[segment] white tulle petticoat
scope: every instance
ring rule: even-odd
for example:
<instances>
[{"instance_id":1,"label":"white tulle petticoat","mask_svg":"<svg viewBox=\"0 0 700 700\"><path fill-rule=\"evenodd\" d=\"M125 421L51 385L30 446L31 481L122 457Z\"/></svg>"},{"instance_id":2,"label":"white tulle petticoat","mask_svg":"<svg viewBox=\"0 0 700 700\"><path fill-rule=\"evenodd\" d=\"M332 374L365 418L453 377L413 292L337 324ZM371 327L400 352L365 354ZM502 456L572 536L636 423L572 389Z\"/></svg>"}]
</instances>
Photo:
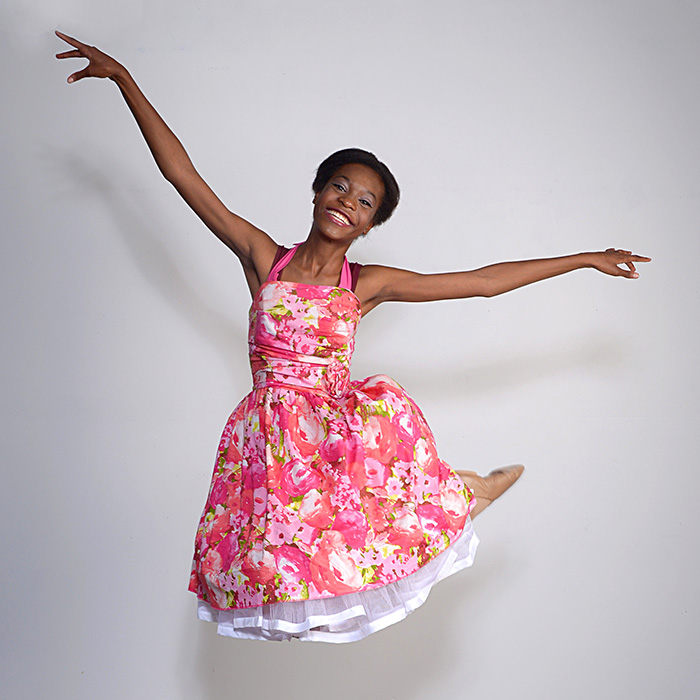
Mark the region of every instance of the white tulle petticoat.
<instances>
[{"instance_id":1,"label":"white tulle petticoat","mask_svg":"<svg viewBox=\"0 0 700 700\"><path fill-rule=\"evenodd\" d=\"M471 565L473 561L479 541L473 529L471 521L468 517L463 533L448 549L410 576L377 589L325 599L277 603L242 609L216 610L203 600L198 601L198 619L217 623L217 634L234 638L277 641L295 639L336 643L357 641L403 619L426 601L433 584Z\"/></svg>"}]
</instances>

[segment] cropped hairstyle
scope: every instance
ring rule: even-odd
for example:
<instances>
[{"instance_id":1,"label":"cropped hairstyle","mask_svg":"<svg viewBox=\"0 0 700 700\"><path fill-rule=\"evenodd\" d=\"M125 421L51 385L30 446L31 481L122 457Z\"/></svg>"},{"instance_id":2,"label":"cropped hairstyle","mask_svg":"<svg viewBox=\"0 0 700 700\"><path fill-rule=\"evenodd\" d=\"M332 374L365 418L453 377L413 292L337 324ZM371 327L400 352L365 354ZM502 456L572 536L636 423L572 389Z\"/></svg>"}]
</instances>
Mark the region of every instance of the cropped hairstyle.
<instances>
[{"instance_id":1,"label":"cropped hairstyle","mask_svg":"<svg viewBox=\"0 0 700 700\"><path fill-rule=\"evenodd\" d=\"M314 193L318 194L326 185L339 168L348 164L359 164L369 167L378 174L384 184L384 194L373 218L373 226L379 226L388 220L398 204L400 196L400 190L396 180L386 165L382 162L372 153L362 149L354 148L348 148L333 153L319 165L312 187Z\"/></svg>"}]
</instances>

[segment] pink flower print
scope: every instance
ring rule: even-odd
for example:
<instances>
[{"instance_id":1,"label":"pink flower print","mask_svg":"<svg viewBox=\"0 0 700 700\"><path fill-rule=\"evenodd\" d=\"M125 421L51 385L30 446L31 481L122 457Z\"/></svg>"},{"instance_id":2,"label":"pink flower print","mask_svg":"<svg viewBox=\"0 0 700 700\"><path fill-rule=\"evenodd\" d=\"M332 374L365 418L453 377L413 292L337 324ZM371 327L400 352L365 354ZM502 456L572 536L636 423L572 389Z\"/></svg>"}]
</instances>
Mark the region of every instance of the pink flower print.
<instances>
[{"instance_id":1,"label":"pink flower print","mask_svg":"<svg viewBox=\"0 0 700 700\"><path fill-rule=\"evenodd\" d=\"M365 470L365 454L364 447L359 436L352 433L346 443L346 456L347 474L352 484L358 489L363 489L366 485L367 476Z\"/></svg>"},{"instance_id":2,"label":"pink flower print","mask_svg":"<svg viewBox=\"0 0 700 700\"><path fill-rule=\"evenodd\" d=\"M244 465L242 475L242 484L248 488L257 489L266 486L266 478L267 476L265 463L258 461L256 453L253 455L256 461L253 461L247 465Z\"/></svg>"},{"instance_id":3,"label":"pink flower print","mask_svg":"<svg viewBox=\"0 0 700 700\"><path fill-rule=\"evenodd\" d=\"M261 487L254 490L253 495L253 512L257 517L262 517L267 510L268 496L267 488Z\"/></svg>"},{"instance_id":4,"label":"pink flower print","mask_svg":"<svg viewBox=\"0 0 700 700\"><path fill-rule=\"evenodd\" d=\"M236 424L236 428L231 437L230 442L225 451L225 461L229 463L239 464L241 462L242 458L240 447L243 441L243 421L238 420Z\"/></svg>"},{"instance_id":5,"label":"pink flower print","mask_svg":"<svg viewBox=\"0 0 700 700\"><path fill-rule=\"evenodd\" d=\"M305 413L299 406L294 408L288 417L288 435L296 448L302 456L307 457L314 455L317 451L320 443L324 437L323 427L318 419L312 414L307 404Z\"/></svg>"},{"instance_id":6,"label":"pink flower print","mask_svg":"<svg viewBox=\"0 0 700 700\"><path fill-rule=\"evenodd\" d=\"M407 508L403 508L393 522L390 530L388 536L389 541L393 544L399 545L402 549L407 550L411 547L415 546L424 541L423 533L419 519L415 512Z\"/></svg>"},{"instance_id":7,"label":"pink flower print","mask_svg":"<svg viewBox=\"0 0 700 700\"><path fill-rule=\"evenodd\" d=\"M440 461L440 464L438 477L441 482L449 483L451 482L452 487L460 487L463 483L456 475L449 465L442 461Z\"/></svg>"},{"instance_id":8,"label":"pink flower print","mask_svg":"<svg viewBox=\"0 0 700 700\"><path fill-rule=\"evenodd\" d=\"M330 501L330 495L326 492L322 493L317 489L313 489L304 496L300 504L298 512L300 518L306 523L316 528L325 528L330 525L332 517L332 509Z\"/></svg>"},{"instance_id":9,"label":"pink flower print","mask_svg":"<svg viewBox=\"0 0 700 700\"><path fill-rule=\"evenodd\" d=\"M440 493L440 501L446 517L451 527L456 530L460 531L463 529L468 513L471 509L465 497L464 490L458 491L441 484Z\"/></svg>"},{"instance_id":10,"label":"pink flower print","mask_svg":"<svg viewBox=\"0 0 700 700\"><path fill-rule=\"evenodd\" d=\"M396 458L402 461L407 462L412 461L414 454L414 449L412 444L408 442L404 441L399 441L397 445L396 452Z\"/></svg>"},{"instance_id":11,"label":"pink flower print","mask_svg":"<svg viewBox=\"0 0 700 700\"><path fill-rule=\"evenodd\" d=\"M346 446L346 442L342 435L335 433L329 433L325 440L320 444L320 455L323 460L332 464L340 461L344 457Z\"/></svg>"},{"instance_id":12,"label":"pink flower print","mask_svg":"<svg viewBox=\"0 0 700 700\"><path fill-rule=\"evenodd\" d=\"M398 442L396 454L398 459L402 461L408 462L413 460L415 443L420 436L420 428L410 413L405 411L396 414L392 419L392 424L396 431L396 435Z\"/></svg>"},{"instance_id":13,"label":"pink flower print","mask_svg":"<svg viewBox=\"0 0 700 700\"><path fill-rule=\"evenodd\" d=\"M331 530L324 534L318 549L311 559L310 565L313 581L318 589L336 595L343 595L357 590L362 584L362 577L355 563L348 554L344 537L340 532Z\"/></svg>"},{"instance_id":14,"label":"pink flower print","mask_svg":"<svg viewBox=\"0 0 700 700\"><path fill-rule=\"evenodd\" d=\"M388 376L380 374L381 375L375 375L366 379L362 384L363 391L373 398L380 398L380 397L384 390L385 384L394 382Z\"/></svg>"},{"instance_id":15,"label":"pink flower print","mask_svg":"<svg viewBox=\"0 0 700 700\"><path fill-rule=\"evenodd\" d=\"M275 282L270 282L272 283L263 284L259 290L260 301L265 308L270 308L274 306L283 299L287 298L288 294L287 288L282 284Z\"/></svg>"},{"instance_id":16,"label":"pink flower print","mask_svg":"<svg viewBox=\"0 0 700 700\"><path fill-rule=\"evenodd\" d=\"M311 285L297 284L296 288L298 294L302 297L309 299L325 299L328 294L328 288L324 286Z\"/></svg>"},{"instance_id":17,"label":"pink flower print","mask_svg":"<svg viewBox=\"0 0 700 700\"><path fill-rule=\"evenodd\" d=\"M416 508L416 512L423 528L432 539L443 532L442 531L447 529L448 525L445 515L442 509L430 503L423 503Z\"/></svg>"},{"instance_id":18,"label":"pink flower print","mask_svg":"<svg viewBox=\"0 0 700 700\"><path fill-rule=\"evenodd\" d=\"M406 410L395 414L392 420L397 432L398 438L413 445L421 435L420 427L412 414Z\"/></svg>"},{"instance_id":19,"label":"pink flower print","mask_svg":"<svg viewBox=\"0 0 700 700\"><path fill-rule=\"evenodd\" d=\"M218 581L218 576L222 569L222 557L215 549L209 549L202 560L200 571L202 576L209 582L209 586Z\"/></svg>"},{"instance_id":20,"label":"pink flower print","mask_svg":"<svg viewBox=\"0 0 700 700\"><path fill-rule=\"evenodd\" d=\"M312 355L316 347L314 343L307 339L299 339L296 346L296 351L301 354L306 355Z\"/></svg>"},{"instance_id":21,"label":"pink flower print","mask_svg":"<svg viewBox=\"0 0 700 700\"><path fill-rule=\"evenodd\" d=\"M439 462L434 444L430 441L424 438L420 438L417 442L415 452L416 461L423 471L427 474L433 477L437 477L439 472Z\"/></svg>"},{"instance_id":22,"label":"pink flower print","mask_svg":"<svg viewBox=\"0 0 700 700\"><path fill-rule=\"evenodd\" d=\"M328 338L332 338L334 344L342 343L346 339L352 336L352 331L351 327L346 321L341 318L330 316L325 316L319 320L319 333Z\"/></svg>"},{"instance_id":23,"label":"pink flower print","mask_svg":"<svg viewBox=\"0 0 700 700\"><path fill-rule=\"evenodd\" d=\"M230 511L224 510L221 514L216 516L212 522L209 538L209 543L214 544L220 542L231 530L231 516Z\"/></svg>"},{"instance_id":24,"label":"pink flower print","mask_svg":"<svg viewBox=\"0 0 700 700\"><path fill-rule=\"evenodd\" d=\"M392 476L387 479L385 487L386 492L387 496L392 497L399 497L403 495L404 491L403 485L401 480L394 476Z\"/></svg>"},{"instance_id":25,"label":"pink flower print","mask_svg":"<svg viewBox=\"0 0 700 700\"><path fill-rule=\"evenodd\" d=\"M395 455L397 443L396 434L390 420L386 417L373 415L366 421L363 437L365 452L367 456L384 463L388 462Z\"/></svg>"},{"instance_id":26,"label":"pink flower print","mask_svg":"<svg viewBox=\"0 0 700 700\"><path fill-rule=\"evenodd\" d=\"M323 384L330 395L337 398L344 394L348 385L348 370L344 364L337 359L333 359L326 369L323 380Z\"/></svg>"},{"instance_id":27,"label":"pink flower print","mask_svg":"<svg viewBox=\"0 0 700 700\"><path fill-rule=\"evenodd\" d=\"M382 505L378 498L368 493L362 496L361 501L364 512L375 532L383 532L388 526L388 522Z\"/></svg>"},{"instance_id":28,"label":"pink flower print","mask_svg":"<svg viewBox=\"0 0 700 700\"><path fill-rule=\"evenodd\" d=\"M338 513L334 521L332 529L342 533L348 546L359 549L365 546L369 529L369 524L365 516L360 512L352 510L345 510Z\"/></svg>"},{"instance_id":29,"label":"pink flower print","mask_svg":"<svg viewBox=\"0 0 700 700\"><path fill-rule=\"evenodd\" d=\"M345 415L345 422L353 437L357 438L357 442L361 445L362 441L359 439L363 429L363 421L359 412L351 412ZM358 406L356 395L351 393L346 395L349 399L347 403L349 407L345 410L355 410Z\"/></svg>"},{"instance_id":30,"label":"pink flower print","mask_svg":"<svg viewBox=\"0 0 700 700\"><path fill-rule=\"evenodd\" d=\"M214 483L211 490L209 501L210 505L215 506L225 501L228 494L227 484L225 478L218 478Z\"/></svg>"},{"instance_id":31,"label":"pink flower print","mask_svg":"<svg viewBox=\"0 0 700 700\"><path fill-rule=\"evenodd\" d=\"M283 491L293 497L302 496L319 485L320 479L317 471L298 459L295 459L285 464L282 468L282 476L280 485Z\"/></svg>"},{"instance_id":32,"label":"pink flower print","mask_svg":"<svg viewBox=\"0 0 700 700\"><path fill-rule=\"evenodd\" d=\"M268 539L271 544L277 545L288 544L292 542L302 526L302 523L296 512L289 508L275 507L276 503L272 508L268 522L269 527L269 531Z\"/></svg>"},{"instance_id":33,"label":"pink flower print","mask_svg":"<svg viewBox=\"0 0 700 700\"><path fill-rule=\"evenodd\" d=\"M221 571L226 571L230 570L232 565L240 556L240 550L237 537L236 537L235 533L229 533L215 548L216 551L221 559Z\"/></svg>"},{"instance_id":34,"label":"pink flower print","mask_svg":"<svg viewBox=\"0 0 700 700\"><path fill-rule=\"evenodd\" d=\"M254 584L264 584L273 579L276 572L275 561L274 555L263 549L252 549L244 560L241 567L241 572Z\"/></svg>"},{"instance_id":35,"label":"pink flower print","mask_svg":"<svg viewBox=\"0 0 700 700\"><path fill-rule=\"evenodd\" d=\"M384 485L389 477L390 471L387 465L374 459L368 458L365 461L366 485L372 487L380 487Z\"/></svg>"},{"instance_id":36,"label":"pink flower print","mask_svg":"<svg viewBox=\"0 0 700 700\"><path fill-rule=\"evenodd\" d=\"M277 569L282 575L283 579L290 580L297 584L302 580L310 582L311 578L310 561L308 556L295 547L287 545L283 545L275 549L274 557Z\"/></svg>"},{"instance_id":37,"label":"pink flower print","mask_svg":"<svg viewBox=\"0 0 700 700\"><path fill-rule=\"evenodd\" d=\"M273 317L269 314L262 311L258 313L256 320L256 329L255 334L256 342L261 345L274 346L277 344L277 325Z\"/></svg>"},{"instance_id":38,"label":"pink flower print","mask_svg":"<svg viewBox=\"0 0 700 700\"><path fill-rule=\"evenodd\" d=\"M295 536L294 541L302 552L311 552L313 544L319 536L319 532L318 529L308 524L302 522Z\"/></svg>"}]
</instances>

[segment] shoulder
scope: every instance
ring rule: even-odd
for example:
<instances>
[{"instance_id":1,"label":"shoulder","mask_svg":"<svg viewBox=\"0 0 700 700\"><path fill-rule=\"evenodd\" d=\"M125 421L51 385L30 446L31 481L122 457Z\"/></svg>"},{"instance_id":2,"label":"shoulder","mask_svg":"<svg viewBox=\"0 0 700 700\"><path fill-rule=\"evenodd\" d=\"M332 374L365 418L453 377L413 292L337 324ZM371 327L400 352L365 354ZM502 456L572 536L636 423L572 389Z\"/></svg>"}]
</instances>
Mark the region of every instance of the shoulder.
<instances>
[{"instance_id":1,"label":"shoulder","mask_svg":"<svg viewBox=\"0 0 700 700\"><path fill-rule=\"evenodd\" d=\"M419 273L388 266L371 264L362 266L357 282L356 293L362 304L364 314L384 301L398 300L396 290L407 283L411 278L420 276Z\"/></svg>"}]
</instances>

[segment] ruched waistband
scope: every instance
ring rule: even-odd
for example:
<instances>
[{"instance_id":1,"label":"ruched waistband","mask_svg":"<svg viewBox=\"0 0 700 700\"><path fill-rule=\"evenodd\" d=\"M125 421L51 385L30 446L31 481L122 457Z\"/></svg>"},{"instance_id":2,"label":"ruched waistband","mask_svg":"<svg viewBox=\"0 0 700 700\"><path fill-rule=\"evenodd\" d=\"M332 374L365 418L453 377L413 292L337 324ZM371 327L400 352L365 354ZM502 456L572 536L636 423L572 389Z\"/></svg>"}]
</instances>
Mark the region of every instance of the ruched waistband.
<instances>
[{"instance_id":1,"label":"ruched waistband","mask_svg":"<svg viewBox=\"0 0 700 700\"><path fill-rule=\"evenodd\" d=\"M335 358L324 358L306 357L299 359L278 358L260 354L251 354L251 364L254 390L270 386L329 395L336 398L344 394L349 383L350 369L342 362Z\"/></svg>"}]
</instances>

